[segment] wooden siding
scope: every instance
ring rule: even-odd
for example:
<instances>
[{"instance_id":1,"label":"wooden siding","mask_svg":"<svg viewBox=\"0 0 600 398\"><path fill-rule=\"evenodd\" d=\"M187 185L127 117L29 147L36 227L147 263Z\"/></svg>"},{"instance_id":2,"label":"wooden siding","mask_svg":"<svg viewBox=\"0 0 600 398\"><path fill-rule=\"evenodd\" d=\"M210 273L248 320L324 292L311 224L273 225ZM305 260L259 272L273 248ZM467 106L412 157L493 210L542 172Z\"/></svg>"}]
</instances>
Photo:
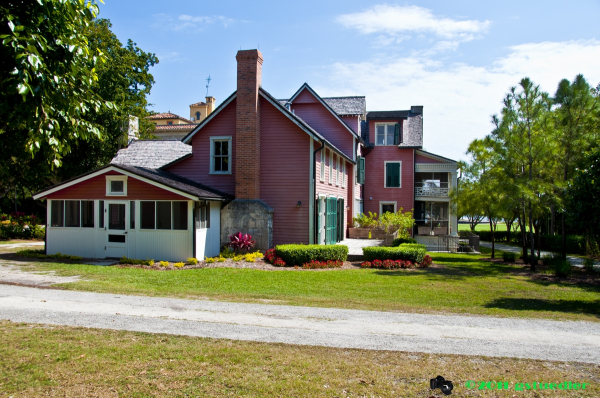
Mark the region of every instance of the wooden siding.
<instances>
[{"instance_id":1,"label":"wooden siding","mask_svg":"<svg viewBox=\"0 0 600 398\"><path fill-rule=\"evenodd\" d=\"M365 213L369 212L380 213L379 207L380 201L391 202L397 202L396 207L397 212L402 207L404 211L410 211L414 206L414 178L413 149L400 149L395 146L375 146L365 158L365 162L364 209ZM390 161L402 161L401 180L401 188L384 188L385 163Z\"/></svg>"},{"instance_id":2,"label":"wooden siding","mask_svg":"<svg viewBox=\"0 0 600 398\"><path fill-rule=\"evenodd\" d=\"M347 225L354 203L351 199L351 193L349 188L349 184L352 180L353 170L354 165L346 161L346 172L344 176L345 182L345 187L343 187L341 182L338 187L335 183L329 184L330 153L330 149L325 149L326 153L325 162L325 176L324 181L320 181L320 172L322 165L320 161L321 157L320 152L317 153L316 172L316 190L315 192L317 197L321 195L332 196L345 199L345 206L350 206L350 210L345 213L344 225ZM337 166L336 156L334 152L334 170L337 171ZM320 148L320 143L315 143L315 149Z\"/></svg>"},{"instance_id":3,"label":"wooden siding","mask_svg":"<svg viewBox=\"0 0 600 398\"><path fill-rule=\"evenodd\" d=\"M194 135L191 141L193 156L186 159L171 166L166 170L219 190L234 195L235 191L236 135L236 101L235 99L223 109L199 131ZM233 174L210 174L210 136L232 136L232 161L230 165Z\"/></svg>"},{"instance_id":4,"label":"wooden siding","mask_svg":"<svg viewBox=\"0 0 600 398\"><path fill-rule=\"evenodd\" d=\"M89 179L55 192L47 196L48 199L89 199L120 200L188 200L188 198L136 179L136 178L129 176L127 180L127 196L106 196L106 175L123 175L120 173L111 171Z\"/></svg>"},{"instance_id":5,"label":"wooden siding","mask_svg":"<svg viewBox=\"0 0 600 398\"><path fill-rule=\"evenodd\" d=\"M298 116L345 154L349 157L353 159L353 145L354 137L341 122L307 90L305 90L293 101L292 108L296 115Z\"/></svg>"},{"instance_id":6,"label":"wooden siding","mask_svg":"<svg viewBox=\"0 0 600 398\"><path fill-rule=\"evenodd\" d=\"M262 200L274 209L273 218L273 244L296 243L309 243L309 190L311 177L310 172L310 137L277 109L263 98L261 98L261 151L260 158L261 166L260 191ZM301 206L297 207L297 201L301 201Z\"/></svg>"},{"instance_id":7,"label":"wooden siding","mask_svg":"<svg viewBox=\"0 0 600 398\"><path fill-rule=\"evenodd\" d=\"M360 127L359 129L360 123L360 121L359 116L357 116L351 115L353 116L341 116L342 120L345 121L352 130L358 134L359 134Z\"/></svg>"},{"instance_id":8,"label":"wooden siding","mask_svg":"<svg viewBox=\"0 0 600 398\"><path fill-rule=\"evenodd\" d=\"M446 163L441 161L424 156L419 154L415 154L415 163L421 164L425 163L426 164L439 164Z\"/></svg>"}]
</instances>

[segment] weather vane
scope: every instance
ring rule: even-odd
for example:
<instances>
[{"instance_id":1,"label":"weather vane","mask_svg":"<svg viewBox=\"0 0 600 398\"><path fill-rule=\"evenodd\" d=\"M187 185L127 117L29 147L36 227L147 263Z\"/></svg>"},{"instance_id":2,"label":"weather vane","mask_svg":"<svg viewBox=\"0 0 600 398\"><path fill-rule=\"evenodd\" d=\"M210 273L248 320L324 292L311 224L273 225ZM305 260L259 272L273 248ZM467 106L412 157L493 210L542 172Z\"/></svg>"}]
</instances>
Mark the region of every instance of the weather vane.
<instances>
[{"instance_id":1,"label":"weather vane","mask_svg":"<svg viewBox=\"0 0 600 398\"><path fill-rule=\"evenodd\" d=\"M210 76L209 74L209 76L206 80L207 82L206 89L207 87L206 97L208 97L208 93L210 81L212 80Z\"/></svg>"}]
</instances>

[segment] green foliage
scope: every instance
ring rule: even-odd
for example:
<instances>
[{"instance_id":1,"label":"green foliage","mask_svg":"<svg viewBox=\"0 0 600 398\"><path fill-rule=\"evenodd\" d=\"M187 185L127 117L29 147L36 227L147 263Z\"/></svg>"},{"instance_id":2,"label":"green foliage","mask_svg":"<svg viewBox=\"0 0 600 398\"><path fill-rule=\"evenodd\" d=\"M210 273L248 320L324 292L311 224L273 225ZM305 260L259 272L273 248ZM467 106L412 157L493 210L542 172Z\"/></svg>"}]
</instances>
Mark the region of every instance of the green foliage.
<instances>
[{"instance_id":1,"label":"green foliage","mask_svg":"<svg viewBox=\"0 0 600 398\"><path fill-rule=\"evenodd\" d=\"M131 259L124 256L119 261L120 264L137 265L145 265L150 266L154 265L154 260L150 259L145 260L135 259Z\"/></svg>"},{"instance_id":2,"label":"green foliage","mask_svg":"<svg viewBox=\"0 0 600 398\"><path fill-rule=\"evenodd\" d=\"M195 258L192 257L188 258L186 262L188 263L186 264L192 265L196 265L198 264L198 260Z\"/></svg>"},{"instance_id":3,"label":"green foliage","mask_svg":"<svg viewBox=\"0 0 600 398\"><path fill-rule=\"evenodd\" d=\"M377 213L373 213L369 211L368 214L361 213L354 217L353 220L354 226L357 228L377 228L379 225L377 219Z\"/></svg>"},{"instance_id":4,"label":"green foliage","mask_svg":"<svg viewBox=\"0 0 600 398\"><path fill-rule=\"evenodd\" d=\"M159 261L159 266L164 267L168 267L170 264L170 262L168 261Z\"/></svg>"},{"instance_id":5,"label":"green foliage","mask_svg":"<svg viewBox=\"0 0 600 398\"><path fill-rule=\"evenodd\" d=\"M4 214L0 214L0 238L5 239L44 239L45 235L45 228L38 224L42 221L34 215L27 215L23 213L12 213L8 215Z\"/></svg>"},{"instance_id":6,"label":"green foliage","mask_svg":"<svg viewBox=\"0 0 600 398\"><path fill-rule=\"evenodd\" d=\"M583 264L584 268L588 270L593 270L594 268L595 261L591 258L587 257L585 259L584 257Z\"/></svg>"},{"instance_id":7,"label":"green foliage","mask_svg":"<svg viewBox=\"0 0 600 398\"><path fill-rule=\"evenodd\" d=\"M509 262L514 263L516 260L516 253L510 252L504 252L503 251L502 256L504 262Z\"/></svg>"},{"instance_id":8,"label":"green foliage","mask_svg":"<svg viewBox=\"0 0 600 398\"><path fill-rule=\"evenodd\" d=\"M346 261L348 254L348 247L344 245L313 245L291 244L279 245L275 247L276 256L280 258L288 265L302 265L306 263L310 263L312 260L321 261L337 260Z\"/></svg>"},{"instance_id":9,"label":"green foliage","mask_svg":"<svg viewBox=\"0 0 600 398\"><path fill-rule=\"evenodd\" d=\"M233 249L226 246L227 247L224 247L220 254L220 257L227 259L233 258L237 255L236 254L233 250Z\"/></svg>"},{"instance_id":10,"label":"green foliage","mask_svg":"<svg viewBox=\"0 0 600 398\"><path fill-rule=\"evenodd\" d=\"M205 258L205 262L208 263L214 263L216 260L216 258L207 258L209 257Z\"/></svg>"},{"instance_id":11,"label":"green foliage","mask_svg":"<svg viewBox=\"0 0 600 398\"><path fill-rule=\"evenodd\" d=\"M551 255L547 255L543 256L543 263L551 268L554 274L559 277L567 277L571 275L572 271L572 267L570 261L566 259L564 259L560 253L554 253Z\"/></svg>"},{"instance_id":12,"label":"green foliage","mask_svg":"<svg viewBox=\"0 0 600 398\"><path fill-rule=\"evenodd\" d=\"M71 255L66 255L58 253L52 255L48 255L44 254L44 250L33 250L27 249L16 252L17 257L18 256L42 259L51 259L70 260L77 261L82 260L82 257Z\"/></svg>"},{"instance_id":13,"label":"green foliage","mask_svg":"<svg viewBox=\"0 0 600 398\"><path fill-rule=\"evenodd\" d=\"M391 246L394 247L399 246L402 244L407 244L405 243L412 244L417 244L417 242L415 239L411 238L398 238L393 241Z\"/></svg>"},{"instance_id":14,"label":"green foliage","mask_svg":"<svg viewBox=\"0 0 600 398\"><path fill-rule=\"evenodd\" d=\"M182 268L186 265L185 264L184 262L177 262L172 265L176 268Z\"/></svg>"},{"instance_id":15,"label":"green foliage","mask_svg":"<svg viewBox=\"0 0 600 398\"><path fill-rule=\"evenodd\" d=\"M421 263L423 260L426 253L426 249L425 245L417 244L403 244L397 247L364 247L363 252L365 261L382 260L407 260L416 263Z\"/></svg>"},{"instance_id":16,"label":"green foliage","mask_svg":"<svg viewBox=\"0 0 600 398\"><path fill-rule=\"evenodd\" d=\"M578 226L580 230L592 239L596 239L600 238L600 206L597 205L600 203L600 150L598 148L586 158L584 166L576 171L572 185L567 189L567 205L570 215L570 221Z\"/></svg>"}]
</instances>

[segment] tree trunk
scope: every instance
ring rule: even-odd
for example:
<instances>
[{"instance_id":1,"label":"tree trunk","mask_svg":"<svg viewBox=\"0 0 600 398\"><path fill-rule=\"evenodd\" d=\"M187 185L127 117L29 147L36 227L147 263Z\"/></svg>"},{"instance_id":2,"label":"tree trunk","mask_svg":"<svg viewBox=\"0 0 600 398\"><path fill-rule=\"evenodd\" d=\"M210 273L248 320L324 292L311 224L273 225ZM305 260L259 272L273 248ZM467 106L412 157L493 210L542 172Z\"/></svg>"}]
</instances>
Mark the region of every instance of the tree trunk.
<instances>
[{"instance_id":1,"label":"tree trunk","mask_svg":"<svg viewBox=\"0 0 600 398\"><path fill-rule=\"evenodd\" d=\"M519 217L519 221L522 239L522 255L524 263L528 263L527 244L526 225L525 204L523 199L522 206L522 213Z\"/></svg>"},{"instance_id":2,"label":"tree trunk","mask_svg":"<svg viewBox=\"0 0 600 398\"><path fill-rule=\"evenodd\" d=\"M537 238L538 245L537 246L537 256L538 260L540 258L541 238L541 221L539 218L534 224L535 234Z\"/></svg>"},{"instance_id":3,"label":"tree trunk","mask_svg":"<svg viewBox=\"0 0 600 398\"><path fill-rule=\"evenodd\" d=\"M492 245L492 249L491 258L495 258L495 243L494 230L491 217L488 217L490 226L491 235Z\"/></svg>"},{"instance_id":4,"label":"tree trunk","mask_svg":"<svg viewBox=\"0 0 600 398\"><path fill-rule=\"evenodd\" d=\"M533 226L533 216L532 203L530 199L528 204L529 228L530 245L531 253L531 270L534 271L536 270L537 259L535 257L535 246Z\"/></svg>"}]
</instances>

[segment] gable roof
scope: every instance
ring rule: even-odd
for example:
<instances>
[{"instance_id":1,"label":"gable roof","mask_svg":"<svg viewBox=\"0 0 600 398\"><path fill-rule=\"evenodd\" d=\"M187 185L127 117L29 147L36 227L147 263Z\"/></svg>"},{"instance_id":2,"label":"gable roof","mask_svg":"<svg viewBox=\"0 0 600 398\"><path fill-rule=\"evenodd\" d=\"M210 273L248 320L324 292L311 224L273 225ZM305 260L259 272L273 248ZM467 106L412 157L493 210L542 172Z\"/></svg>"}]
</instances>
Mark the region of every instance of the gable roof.
<instances>
[{"instance_id":1,"label":"gable roof","mask_svg":"<svg viewBox=\"0 0 600 398\"><path fill-rule=\"evenodd\" d=\"M329 111L330 111L333 116L357 139L362 140L357 134L345 121L341 119L339 114L337 114L327 102L322 98L305 82L300 88L288 101L292 102L302 91L307 90Z\"/></svg>"},{"instance_id":2,"label":"gable roof","mask_svg":"<svg viewBox=\"0 0 600 398\"><path fill-rule=\"evenodd\" d=\"M172 173L161 170L134 166L115 164L110 164L98 169L84 174L48 188L32 195L36 200L44 197L54 192L61 190L112 170L120 172L124 174L167 190L173 192L180 194L194 200L206 200L225 201L232 200L233 196L228 194Z\"/></svg>"},{"instance_id":3,"label":"gable roof","mask_svg":"<svg viewBox=\"0 0 600 398\"><path fill-rule=\"evenodd\" d=\"M446 163L459 163L455 160L454 160L447 158L419 149L415 151L417 152L416 153L423 156L436 160Z\"/></svg>"},{"instance_id":4,"label":"gable roof","mask_svg":"<svg viewBox=\"0 0 600 398\"><path fill-rule=\"evenodd\" d=\"M342 156L353 164L357 163L353 159L349 157L336 147L321 134L315 130L298 116L294 113L290 112L280 101L275 98L269 93L261 87L259 90L260 94L299 127L302 129L308 134L321 141L328 147L336 151L338 155Z\"/></svg>"},{"instance_id":5,"label":"gable roof","mask_svg":"<svg viewBox=\"0 0 600 398\"><path fill-rule=\"evenodd\" d=\"M120 149L110 163L125 166L146 167L144 168L158 169L190 155L193 147L175 139L169 140L135 140L131 142L127 148Z\"/></svg>"},{"instance_id":6,"label":"gable roof","mask_svg":"<svg viewBox=\"0 0 600 398\"><path fill-rule=\"evenodd\" d=\"M191 124L194 122L190 120L169 112L164 112L166 113L159 113L152 115L148 116L147 118L151 120L172 119L179 119Z\"/></svg>"}]
</instances>

